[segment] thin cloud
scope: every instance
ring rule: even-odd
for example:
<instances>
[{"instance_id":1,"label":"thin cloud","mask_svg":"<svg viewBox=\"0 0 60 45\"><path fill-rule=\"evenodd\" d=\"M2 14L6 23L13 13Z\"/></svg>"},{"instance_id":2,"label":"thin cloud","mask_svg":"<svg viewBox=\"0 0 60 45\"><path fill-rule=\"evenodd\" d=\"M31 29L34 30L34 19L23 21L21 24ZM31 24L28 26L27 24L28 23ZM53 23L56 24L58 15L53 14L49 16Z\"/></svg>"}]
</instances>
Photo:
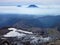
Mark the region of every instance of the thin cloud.
<instances>
[{"instance_id":1,"label":"thin cloud","mask_svg":"<svg viewBox=\"0 0 60 45\"><path fill-rule=\"evenodd\" d=\"M53 4L54 5L59 5L60 4L60 0L0 0L0 2L3 2L1 3L6 2L14 2L15 3L20 2L20 4L29 4L27 3L32 4L30 3L39 4L49 5Z\"/></svg>"}]
</instances>

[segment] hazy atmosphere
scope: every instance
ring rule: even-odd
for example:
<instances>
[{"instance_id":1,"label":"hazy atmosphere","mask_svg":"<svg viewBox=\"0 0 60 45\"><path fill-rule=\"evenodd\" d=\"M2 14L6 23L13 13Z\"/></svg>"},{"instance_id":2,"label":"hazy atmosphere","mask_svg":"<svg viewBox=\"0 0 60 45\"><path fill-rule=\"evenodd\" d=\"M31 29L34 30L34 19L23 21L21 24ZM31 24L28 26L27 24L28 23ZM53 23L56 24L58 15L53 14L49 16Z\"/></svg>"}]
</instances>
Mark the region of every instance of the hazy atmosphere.
<instances>
[{"instance_id":1,"label":"hazy atmosphere","mask_svg":"<svg viewBox=\"0 0 60 45\"><path fill-rule=\"evenodd\" d=\"M47 15L45 14L51 15L49 14L53 15L51 14L55 15L59 15L60 13L60 0L0 0L0 13L12 13L23 14L27 14L40 15ZM27 7L30 5L32 5L33 4L35 5L39 8L32 8L28 9ZM20 9L19 7L18 9L17 5L21 5ZM14 8L14 6L15 6L15 7ZM23 8L22 9L22 7L23 7ZM31 12L31 13L30 14L30 12Z\"/></svg>"},{"instance_id":2,"label":"hazy atmosphere","mask_svg":"<svg viewBox=\"0 0 60 45\"><path fill-rule=\"evenodd\" d=\"M60 45L60 0L0 0L0 45Z\"/></svg>"},{"instance_id":3,"label":"hazy atmosphere","mask_svg":"<svg viewBox=\"0 0 60 45\"><path fill-rule=\"evenodd\" d=\"M0 0L0 13L14 13L23 14L27 14L40 15L44 15L48 14L51 15L49 14L58 15L60 14L60 0ZM27 7L30 5L32 5L33 4L35 5L39 8L32 8L28 9ZM18 9L17 5L21 5L20 9L19 7ZM14 8L14 6L15 6L15 7ZM23 7L23 8L22 9L22 7ZM31 12L31 13L30 14L30 12Z\"/></svg>"},{"instance_id":4,"label":"hazy atmosphere","mask_svg":"<svg viewBox=\"0 0 60 45\"><path fill-rule=\"evenodd\" d=\"M36 3L34 4L38 4L42 5L40 4L47 5L60 5L60 0L0 0L1 3L9 3L7 2L14 3L18 3L19 1L19 4L27 4L30 3L28 4Z\"/></svg>"}]
</instances>

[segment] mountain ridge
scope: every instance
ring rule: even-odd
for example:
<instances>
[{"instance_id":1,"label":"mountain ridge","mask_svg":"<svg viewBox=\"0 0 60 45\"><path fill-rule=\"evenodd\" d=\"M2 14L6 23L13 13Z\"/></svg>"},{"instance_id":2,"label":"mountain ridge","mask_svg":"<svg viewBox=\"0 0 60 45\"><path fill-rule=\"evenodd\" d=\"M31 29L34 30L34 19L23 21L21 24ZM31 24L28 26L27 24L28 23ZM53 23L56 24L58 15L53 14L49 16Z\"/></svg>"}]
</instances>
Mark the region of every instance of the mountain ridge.
<instances>
[{"instance_id":1,"label":"mountain ridge","mask_svg":"<svg viewBox=\"0 0 60 45\"><path fill-rule=\"evenodd\" d=\"M29 15L25 15L13 14L2 14L4 15L0 15L0 27L4 27L4 24L6 26L10 26L11 25L12 26L17 23L20 22L22 22L26 24L24 25L29 25L33 27L39 27L43 28L54 27L58 26L60 23L59 24L60 20L60 15L56 16L41 16L43 17L39 16Z\"/></svg>"}]
</instances>

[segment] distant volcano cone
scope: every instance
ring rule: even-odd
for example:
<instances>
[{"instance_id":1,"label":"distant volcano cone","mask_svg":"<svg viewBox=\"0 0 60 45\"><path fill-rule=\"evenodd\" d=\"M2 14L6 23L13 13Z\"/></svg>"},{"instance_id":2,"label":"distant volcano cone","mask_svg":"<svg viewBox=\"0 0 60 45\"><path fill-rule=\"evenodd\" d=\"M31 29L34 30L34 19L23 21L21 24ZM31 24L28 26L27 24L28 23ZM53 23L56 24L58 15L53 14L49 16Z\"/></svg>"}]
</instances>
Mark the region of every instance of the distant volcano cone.
<instances>
[{"instance_id":1,"label":"distant volcano cone","mask_svg":"<svg viewBox=\"0 0 60 45\"><path fill-rule=\"evenodd\" d=\"M21 5L16 6L19 7L21 7Z\"/></svg>"},{"instance_id":2,"label":"distant volcano cone","mask_svg":"<svg viewBox=\"0 0 60 45\"><path fill-rule=\"evenodd\" d=\"M34 8L38 8L38 6L34 5L30 5L27 7L31 8L29 7Z\"/></svg>"}]
</instances>

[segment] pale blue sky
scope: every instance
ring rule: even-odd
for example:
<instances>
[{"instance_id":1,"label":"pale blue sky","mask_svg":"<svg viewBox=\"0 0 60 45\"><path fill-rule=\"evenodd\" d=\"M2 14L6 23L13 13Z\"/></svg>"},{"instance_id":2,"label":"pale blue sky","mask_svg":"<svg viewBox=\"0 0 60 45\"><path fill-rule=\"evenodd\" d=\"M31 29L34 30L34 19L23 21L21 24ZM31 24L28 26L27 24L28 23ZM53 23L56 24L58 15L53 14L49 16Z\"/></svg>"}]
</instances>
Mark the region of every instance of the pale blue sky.
<instances>
[{"instance_id":1,"label":"pale blue sky","mask_svg":"<svg viewBox=\"0 0 60 45\"><path fill-rule=\"evenodd\" d=\"M42 4L42 5L60 5L60 0L0 0L0 6L1 4L6 4L7 5L9 4L9 5L16 5L16 4L40 4L41 5ZM20 2L18 3L18 2ZM7 4L7 3L9 3Z\"/></svg>"},{"instance_id":2,"label":"pale blue sky","mask_svg":"<svg viewBox=\"0 0 60 45\"><path fill-rule=\"evenodd\" d=\"M40 15L38 14L43 15L48 15L46 14L50 15L54 14L52 15L60 15L60 0L0 0L0 5L19 5L19 4L23 6L23 7L24 8L19 7L21 8L17 7L13 7L9 6L11 7L7 6L0 6L0 13L12 13L25 14L31 14L38 15L36 14ZM35 4L39 5L39 8L25 8L24 6L27 6L24 4Z\"/></svg>"}]
</instances>

